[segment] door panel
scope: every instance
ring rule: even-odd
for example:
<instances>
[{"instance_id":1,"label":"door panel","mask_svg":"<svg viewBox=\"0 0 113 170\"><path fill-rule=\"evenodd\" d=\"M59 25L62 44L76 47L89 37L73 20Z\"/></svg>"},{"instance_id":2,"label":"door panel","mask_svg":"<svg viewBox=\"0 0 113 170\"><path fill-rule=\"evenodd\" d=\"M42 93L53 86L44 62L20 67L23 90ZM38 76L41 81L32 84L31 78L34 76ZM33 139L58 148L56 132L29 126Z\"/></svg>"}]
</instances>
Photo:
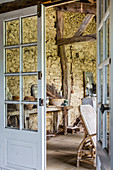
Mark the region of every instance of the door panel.
<instances>
[{"instance_id":1,"label":"door panel","mask_svg":"<svg viewBox=\"0 0 113 170\"><path fill-rule=\"evenodd\" d=\"M32 7L0 15L0 38L1 42L0 51L0 77L1 81L0 86L0 115L1 119L0 126L0 168L6 170L42 170L46 169L46 163L45 159L46 151L46 124L45 126L46 118L46 109L45 102L46 92L45 88L46 84L45 77L45 21L45 12L44 7L42 4L39 9L41 9L41 16L37 16L37 7ZM33 95L31 92L31 87L35 84L36 90ZM40 105L39 100L44 99L44 106ZM41 79L38 78L38 72L42 73ZM34 120L36 122L33 124Z\"/></svg>"},{"instance_id":2,"label":"door panel","mask_svg":"<svg viewBox=\"0 0 113 170\"><path fill-rule=\"evenodd\" d=\"M34 154L33 150L35 150L35 146L31 143L27 144L29 143L25 142L27 143L23 142L19 142L15 140L16 141L9 139L5 142L7 142L7 160L8 164L21 166L30 167L28 168L33 167L33 158L34 160L33 152Z\"/></svg>"},{"instance_id":3,"label":"door panel","mask_svg":"<svg viewBox=\"0 0 113 170\"><path fill-rule=\"evenodd\" d=\"M110 154L111 150L110 152L111 146L110 147L111 138L111 129L110 131L111 125L111 93L110 95L111 89L111 84L110 86L111 81L110 79L112 75L111 72L111 63L112 57L110 54L110 46L111 42L110 37L110 23L111 15L111 11L110 4L112 3L106 0L98 0L97 3L98 13L97 18L98 16L97 27L97 36L98 50L97 69L97 98L98 103L97 114L97 159L97 168L98 170L103 169L107 170L112 169L111 163L111 159L113 155Z\"/></svg>"}]
</instances>

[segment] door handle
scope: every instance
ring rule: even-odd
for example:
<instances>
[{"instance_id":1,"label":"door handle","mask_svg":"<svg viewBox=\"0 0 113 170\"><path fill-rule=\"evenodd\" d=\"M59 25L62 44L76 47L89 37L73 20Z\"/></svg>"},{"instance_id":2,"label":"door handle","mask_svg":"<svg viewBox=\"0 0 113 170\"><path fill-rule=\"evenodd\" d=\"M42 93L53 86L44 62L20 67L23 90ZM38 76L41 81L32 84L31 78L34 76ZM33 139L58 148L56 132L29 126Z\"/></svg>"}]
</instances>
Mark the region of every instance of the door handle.
<instances>
[{"instance_id":1,"label":"door handle","mask_svg":"<svg viewBox=\"0 0 113 170\"><path fill-rule=\"evenodd\" d=\"M101 104L100 111L101 109L102 114L104 114L104 111L109 110L110 110L110 108L108 104Z\"/></svg>"}]
</instances>

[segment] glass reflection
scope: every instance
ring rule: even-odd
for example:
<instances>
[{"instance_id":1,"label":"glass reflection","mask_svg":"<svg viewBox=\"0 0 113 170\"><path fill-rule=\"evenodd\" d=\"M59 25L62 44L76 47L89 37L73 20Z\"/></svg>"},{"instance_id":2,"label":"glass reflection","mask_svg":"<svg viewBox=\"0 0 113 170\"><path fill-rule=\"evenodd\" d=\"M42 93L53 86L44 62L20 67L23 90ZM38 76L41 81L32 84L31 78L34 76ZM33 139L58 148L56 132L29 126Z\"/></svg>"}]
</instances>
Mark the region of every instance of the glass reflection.
<instances>
[{"instance_id":1,"label":"glass reflection","mask_svg":"<svg viewBox=\"0 0 113 170\"><path fill-rule=\"evenodd\" d=\"M24 18L22 19L23 33L23 43L30 43L37 42L37 16L34 16L30 17Z\"/></svg>"},{"instance_id":2,"label":"glass reflection","mask_svg":"<svg viewBox=\"0 0 113 170\"><path fill-rule=\"evenodd\" d=\"M26 104L24 105L23 106L24 123L24 129L29 130L37 131L38 129L38 122L37 109L37 105L31 104Z\"/></svg>"},{"instance_id":3,"label":"glass reflection","mask_svg":"<svg viewBox=\"0 0 113 170\"><path fill-rule=\"evenodd\" d=\"M13 49L7 49L6 52L6 73L12 73L19 72L19 61L20 63L19 56L19 49L17 48Z\"/></svg>"},{"instance_id":4,"label":"glass reflection","mask_svg":"<svg viewBox=\"0 0 113 170\"><path fill-rule=\"evenodd\" d=\"M5 36L6 40L5 46L6 44L6 46L13 45L18 45L19 43L19 20L20 19L16 20L9 21L5 23L6 25L6 38Z\"/></svg>"},{"instance_id":5,"label":"glass reflection","mask_svg":"<svg viewBox=\"0 0 113 170\"><path fill-rule=\"evenodd\" d=\"M6 100L19 100L19 82L20 84L19 80L19 76L10 76L6 77Z\"/></svg>"},{"instance_id":6,"label":"glass reflection","mask_svg":"<svg viewBox=\"0 0 113 170\"><path fill-rule=\"evenodd\" d=\"M37 52L37 46L33 46L31 47L27 47L23 48L23 72L36 72L37 70L38 61Z\"/></svg>"},{"instance_id":7,"label":"glass reflection","mask_svg":"<svg viewBox=\"0 0 113 170\"><path fill-rule=\"evenodd\" d=\"M19 128L20 120L19 105L20 104L6 104L7 114L7 127L15 128Z\"/></svg>"}]
</instances>

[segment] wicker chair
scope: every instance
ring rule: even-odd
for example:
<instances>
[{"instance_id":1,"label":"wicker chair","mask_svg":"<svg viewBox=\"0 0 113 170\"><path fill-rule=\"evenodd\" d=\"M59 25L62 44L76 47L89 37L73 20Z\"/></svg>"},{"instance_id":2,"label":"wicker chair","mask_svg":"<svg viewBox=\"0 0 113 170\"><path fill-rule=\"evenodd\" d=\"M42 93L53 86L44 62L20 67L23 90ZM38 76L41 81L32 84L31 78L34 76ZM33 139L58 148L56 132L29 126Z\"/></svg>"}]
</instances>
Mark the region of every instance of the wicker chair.
<instances>
[{"instance_id":1,"label":"wicker chair","mask_svg":"<svg viewBox=\"0 0 113 170\"><path fill-rule=\"evenodd\" d=\"M89 163L95 166L96 166L96 113L94 109L91 105L82 105L80 106L81 118L84 125L85 131L85 133L84 138L80 144L78 148L77 155L77 167L79 166L80 162L84 162Z\"/></svg>"}]
</instances>

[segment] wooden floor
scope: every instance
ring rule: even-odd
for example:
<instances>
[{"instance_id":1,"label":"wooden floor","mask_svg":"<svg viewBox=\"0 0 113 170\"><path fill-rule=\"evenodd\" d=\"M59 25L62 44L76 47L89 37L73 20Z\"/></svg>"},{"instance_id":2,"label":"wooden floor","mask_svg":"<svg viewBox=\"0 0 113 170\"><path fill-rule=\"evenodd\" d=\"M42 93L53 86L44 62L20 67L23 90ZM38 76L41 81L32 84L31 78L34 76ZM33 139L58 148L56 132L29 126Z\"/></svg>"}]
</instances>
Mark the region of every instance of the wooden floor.
<instances>
[{"instance_id":1,"label":"wooden floor","mask_svg":"<svg viewBox=\"0 0 113 170\"><path fill-rule=\"evenodd\" d=\"M69 134L65 136L63 135L52 138L51 139L47 141L47 170L89 170L89 169L93 170L97 169L92 166L85 163L81 163L79 168L76 167L76 158L77 150L78 146L81 141L83 137L83 134Z\"/></svg>"}]
</instances>

